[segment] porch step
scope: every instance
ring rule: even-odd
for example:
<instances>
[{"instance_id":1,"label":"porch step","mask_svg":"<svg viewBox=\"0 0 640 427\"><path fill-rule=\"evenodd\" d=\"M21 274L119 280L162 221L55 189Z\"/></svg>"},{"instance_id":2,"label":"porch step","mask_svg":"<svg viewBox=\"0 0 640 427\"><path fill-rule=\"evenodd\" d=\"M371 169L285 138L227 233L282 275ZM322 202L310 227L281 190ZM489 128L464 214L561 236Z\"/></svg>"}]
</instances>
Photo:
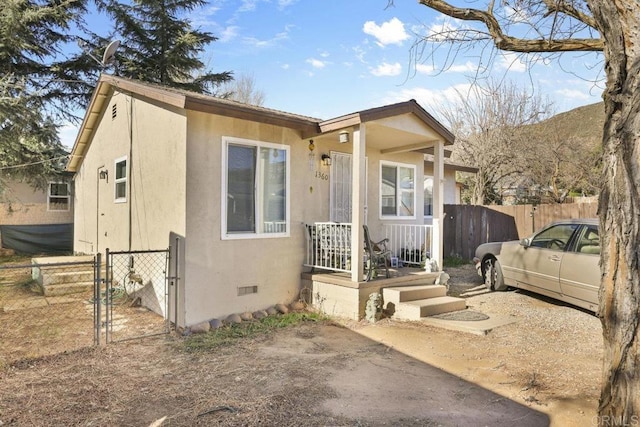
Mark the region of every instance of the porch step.
<instances>
[{"instance_id":1,"label":"porch step","mask_svg":"<svg viewBox=\"0 0 640 427\"><path fill-rule=\"evenodd\" d=\"M419 320L421 318L449 312L462 310L466 309L466 300L447 296L439 296L441 297L430 298L403 302L396 305L395 310L394 317L401 320Z\"/></svg>"},{"instance_id":2,"label":"porch step","mask_svg":"<svg viewBox=\"0 0 640 427\"><path fill-rule=\"evenodd\" d=\"M393 318L401 320L421 320L419 318L466 309L466 300L459 298L446 296L447 291L446 286L430 284L429 285L407 286L390 287L382 289L384 303L387 309L393 312Z\"/></svg>"},{"instance_id":3,"label":"porch step","mask_svg":"<svg viewBox=\"0 0 640 427\"><path fill-rule=\"evenodd\" d=\"M408 286L404 286L388 288L383 288L383 300L386 302L391 302L397 305L402 302L419 300L445 296L447 291L445 286L429 284L429 285Z\"/></svg>"}]
</instances>

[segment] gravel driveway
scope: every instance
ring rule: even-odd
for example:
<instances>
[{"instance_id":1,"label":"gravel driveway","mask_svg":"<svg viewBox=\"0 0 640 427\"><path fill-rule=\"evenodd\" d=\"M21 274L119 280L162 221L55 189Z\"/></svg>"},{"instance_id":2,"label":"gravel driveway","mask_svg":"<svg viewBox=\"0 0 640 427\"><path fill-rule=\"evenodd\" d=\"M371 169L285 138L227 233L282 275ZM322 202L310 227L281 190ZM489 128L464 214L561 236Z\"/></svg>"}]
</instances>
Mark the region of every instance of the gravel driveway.
<instances>
[{"instance_id":1,"label":"gravel driveway","mask_svg":"<svg viewBox=\"0 0 640 427\"><path fill-rule=\"evenodd\" d=\"M449 294L462 296L467 300L468 310L490 316L510 316L516 321L496 328L484 336L460 332L442 330L419 322L402 322L386 320L374 325L362 325L354 328L360 333L439 368L500 394L549 414L552 426L577 426L594 425L601 381L603 339L600 320L592 313L545 297L519 290L500 292L489 292L482 288L482 281L471 264L444 270L451 276Z\"/></svg>"}]
</instances>

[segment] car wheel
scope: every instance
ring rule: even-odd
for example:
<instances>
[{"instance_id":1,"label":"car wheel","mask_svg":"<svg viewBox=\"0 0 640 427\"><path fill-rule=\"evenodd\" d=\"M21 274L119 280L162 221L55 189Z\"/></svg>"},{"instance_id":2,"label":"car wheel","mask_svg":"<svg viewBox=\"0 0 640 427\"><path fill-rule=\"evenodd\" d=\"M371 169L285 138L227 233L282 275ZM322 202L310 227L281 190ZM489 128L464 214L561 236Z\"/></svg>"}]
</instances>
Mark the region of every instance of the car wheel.
<instances>
[{"instance_id":1,"label":"car wheel","mask_svg":"<svg viewBox=\"0 0 640 427\"><path fill-rule=\"evenodd\" d=\"M484 283L486 288L491 291L493 290L500 291L508 289L504 282L502 270L500 264L498 260L494 258L491 258L484 261L485 266L484 269Z\"/></svg>"}]
</instances>

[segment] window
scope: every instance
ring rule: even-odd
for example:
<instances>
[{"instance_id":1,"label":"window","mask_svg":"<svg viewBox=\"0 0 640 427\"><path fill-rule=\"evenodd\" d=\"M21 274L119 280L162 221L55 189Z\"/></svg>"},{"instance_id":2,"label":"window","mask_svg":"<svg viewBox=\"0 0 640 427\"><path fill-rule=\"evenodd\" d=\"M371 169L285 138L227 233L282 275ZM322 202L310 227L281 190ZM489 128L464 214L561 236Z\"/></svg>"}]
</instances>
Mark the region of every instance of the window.
<instances>
[{"instance_id":1,"label":"window","mask_svg":"<svg viewBox=\"0 0 640 427\"><path fill-rule=\"evenodd\" d=\"M225 164L223 171L223 181L225 188L222 196L223 238L245 238L258 236L267 237L289 235L289 147L268 143L232 138L224 138L223 157Z\"/></svg>"},{"instance_id":2,"label":"window","mask_svg":"<svg viewBox=\"0 0 640 427\"><path fill-rule=\"evenodd\" d=\"M57 183L51 182L48 187L47 210L50 211L69 211L70 203L70 196L68 183Z\"/></svg>"},{"instance_id":3,"label":"window","mask_svg":"<svg viewBox=\"0 0 640 427\"><path fill-rule=\"evenodd\" d=\"M429 177L425 176L424 181L424 216L433 216L433 177Z\"/></svg>"},{"instance_id":4,"label":"window","mask_svg":"<svg viewBox=\"0 0 640 427\"><path fill-rule=\"evenodd\" d=\"M531 247L538 247L556 250L563 251L572 235L578 225L574 224L562 224L553 226L541 232L532 238Z\"/></svg>"},{"instance_id":5,"label":"window","mask_svg":"<svg viewBox=\"0 0 640 427\"><path fill-rule=\"evenodd\" d=\"M127 202L127 161L126 157L115 160L115 202L118 203Z\"/></svg>"},{"instance_id":6,"label":"window","mask_svg":"<svg viewBox=\"0 0 640 427\"><path fill-rule=\"evenodd\" d=\"M598 227L593 225L585 226L579 239L577 246L577 252L598 255L600 254L600 242L599 238Z\"/></svg>"},{"instance_id":7,"label":"window","mask_svg":"<svg viewBox=\"0 0 640 427\"><path fill-rule=\"evenodd\" d=\"M415 179L416 169L414 165L409 165L386 162L381 162L381 188L380 192L381 196L380 204L381 208L381 217L396 217L415 218Z\"/></svg>"}]
</instances>

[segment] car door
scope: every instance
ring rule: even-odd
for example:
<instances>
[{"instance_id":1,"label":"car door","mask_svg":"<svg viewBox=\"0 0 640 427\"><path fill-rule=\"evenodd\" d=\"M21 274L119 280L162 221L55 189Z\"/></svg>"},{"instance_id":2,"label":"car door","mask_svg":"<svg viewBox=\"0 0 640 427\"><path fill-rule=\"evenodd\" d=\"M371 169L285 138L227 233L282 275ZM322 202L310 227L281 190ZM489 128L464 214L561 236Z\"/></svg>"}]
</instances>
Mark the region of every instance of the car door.
<instances>
[{"instance_id":1,"label":"car door","mask_svg":"<svg viewBox=\"0 0 640 427\"><path fill-rule=\"evenodd\" d=\"M598 296L601 276L599 264L600 256L600 246L598 226L592 224L583 226L572 248L564 255L560 270L560 287L565 300L579 306L595 311L598 306Z\"/></svg>"},{"instance_id":2,"label":"car door","mask_svg":"<svg viewBox=\"0 0 640 427\"><path fill-rule=\"evenodd\" d=\"M572 235L579 226L575 224L555 224L543 230L532 237L523 248L517 251L518 256L510 262L513 278L516 282L515 286L522 287L533 287L559 294L561 292L559 278L561 265L566 254L565 249L570 243Z\"/></svg>"}]
</instances>

